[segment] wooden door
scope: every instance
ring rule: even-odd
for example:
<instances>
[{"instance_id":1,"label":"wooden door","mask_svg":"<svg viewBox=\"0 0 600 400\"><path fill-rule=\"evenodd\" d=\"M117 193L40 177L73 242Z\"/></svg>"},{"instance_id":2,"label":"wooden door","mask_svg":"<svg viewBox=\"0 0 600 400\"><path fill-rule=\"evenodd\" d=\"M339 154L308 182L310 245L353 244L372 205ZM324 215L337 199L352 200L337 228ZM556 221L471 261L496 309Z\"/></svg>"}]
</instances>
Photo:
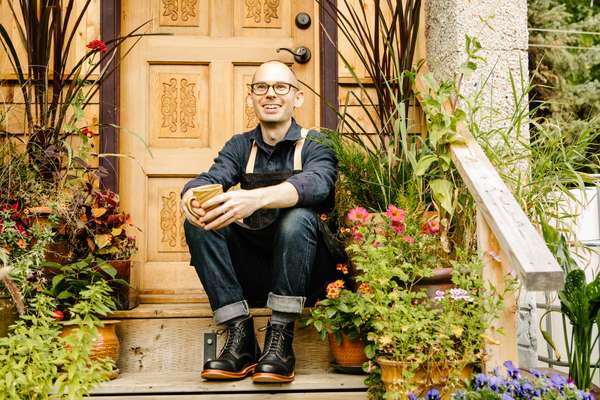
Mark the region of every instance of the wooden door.
<instances>
[{"instance_id":1,"label":"wooden door","mask_svg":"<svg viewBox=\"0 0 600 400\"><path fill-rule=\"evenodd\" d=\"M250 82L256 66L267 60L278 59L291 65L301 81L314 88L318 88L317 5L313 0L152 0L144 1L122 0L122 32L126 33L146 21L151 20L146 32L171 34L145 37L125 59L121 67L121 115L120 152L128 157L121 157L120 172L120 193L124 205L142 231L138 235L139 251L134 268L135 283L140 290L142 302L175 302L206 301L200 282L191 266L182 227L183 218L179 206L179 194L184 183L199 173L208 169L220 148L235 133L252 129L257 122L252 109L245 105L246 84ZM298 121L309 128L318 124L318 102L309 90L305 90L307 97L305 104L296 114ZM276 53L277 48L293 48L307 46L314 56L307 64L296 64L289 53ZM299 29L295 23L296 14L306 12L313 21L308 29Z\"/></svg>"}]
</instances>

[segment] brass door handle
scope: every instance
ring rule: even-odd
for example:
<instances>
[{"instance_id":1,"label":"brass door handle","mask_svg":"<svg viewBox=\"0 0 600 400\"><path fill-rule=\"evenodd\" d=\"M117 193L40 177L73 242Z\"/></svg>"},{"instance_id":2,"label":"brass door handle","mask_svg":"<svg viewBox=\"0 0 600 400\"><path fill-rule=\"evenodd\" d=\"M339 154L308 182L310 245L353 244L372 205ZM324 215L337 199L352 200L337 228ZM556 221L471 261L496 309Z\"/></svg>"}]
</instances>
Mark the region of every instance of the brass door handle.
<instances>
[{"instance_id":1,"label":"brass door handle","mask_svg":"<svg viewBox=\"0 0 600 400\"><path fill-rule=\"evenodd\" d=\"M280 48L276 49L277 52L284 51L291 53L294 57L295 62L299 64L304 64L309 62L311 58L312 57L311 52L307 47L301 46L293 50L292 50L288 48Z\"/></svg>"}]
</instances>

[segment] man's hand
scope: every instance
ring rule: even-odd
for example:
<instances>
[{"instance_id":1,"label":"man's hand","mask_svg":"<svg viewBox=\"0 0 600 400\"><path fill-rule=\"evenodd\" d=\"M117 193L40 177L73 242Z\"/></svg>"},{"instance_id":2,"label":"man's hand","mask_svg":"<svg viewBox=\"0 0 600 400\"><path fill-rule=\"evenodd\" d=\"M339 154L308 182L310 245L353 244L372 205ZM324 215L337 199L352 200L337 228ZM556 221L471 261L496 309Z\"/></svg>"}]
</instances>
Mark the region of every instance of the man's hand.
<instances>
[{"instance_id":1,"label":"man's hand","mask_svg":"<svg viewBox=\"0 0 600 400\"><path fill-rule=\"evenodd\" d=\"M262 193L259 189L255 190L246 190L240 189L223 193L208 200L199 206L203 213L201 218L197 219L200 223L205 224L204 229L208 230L215 229L220 229L225 227L237 220L245 218L252 214L260 208L264 207ZM203 211L216 205L215 208L207 212Z\"/></svg>"},{"instance_id":2,"label":"man's hand","mask_svg":"<svg viewBox=\"0 0 600 400\"><path fill-rule=\"evenodd\" d=\"M201 228L205 228L205 224L199 219L206 215L206 211L200 206L199 202L195 199L192 191L194 188L187 191L183 196L181 200L181 207L184 214L187 220L193 225Z\"/></svg>"}]
</instances>

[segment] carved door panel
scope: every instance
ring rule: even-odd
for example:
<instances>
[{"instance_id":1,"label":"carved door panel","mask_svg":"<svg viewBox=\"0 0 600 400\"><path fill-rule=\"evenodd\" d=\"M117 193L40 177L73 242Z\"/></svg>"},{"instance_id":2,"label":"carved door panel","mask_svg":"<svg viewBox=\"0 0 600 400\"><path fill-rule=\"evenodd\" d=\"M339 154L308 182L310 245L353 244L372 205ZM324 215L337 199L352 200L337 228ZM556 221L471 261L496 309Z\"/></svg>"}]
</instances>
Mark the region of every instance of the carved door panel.
<instances>
[{"instance_id":1,"label":"carved door panel","mask_svg":"<svg viewBox=\"0 0 600 400\"><path fill-rule=\"evenodd\" d=\"M124 0L122 4L122 31L127 32L149 20L147 32L170 34L143 38L121 64L121 119L120 152L127 156L120 159L120 193L124 204L142 231L139 235L139 252L135 266L135 279L144 302L206 301L204 292L194 270L189 264L189 256L182 228L183 219L179 206L179 193L184 183L210 166L218 151L232 134L252 129L257 122L252 109L245 106L246 84L250 82L256 66L267 60L278 59L292 65L300 80L313 88L318 87L318 53L315 28L318 24L317 4L312 0L149 0L144 2ZM317 125L318 100L306 89L307 98L305 105L295 114L301 124L308 127ZM294 48L306 45L314 56L307 64L296 64L289 53L276 53L277 48ZM306 12L313 21L308 29L299 29L293 21L299 12Z\"/></svg>"}]
</instances>

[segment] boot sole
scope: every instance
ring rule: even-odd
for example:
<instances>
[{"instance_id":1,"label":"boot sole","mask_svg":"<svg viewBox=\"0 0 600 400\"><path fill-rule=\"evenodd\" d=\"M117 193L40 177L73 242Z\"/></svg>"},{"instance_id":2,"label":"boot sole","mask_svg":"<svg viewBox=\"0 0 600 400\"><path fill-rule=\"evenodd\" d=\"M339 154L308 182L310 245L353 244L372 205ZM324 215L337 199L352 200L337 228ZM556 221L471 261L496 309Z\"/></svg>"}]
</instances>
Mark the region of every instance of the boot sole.
<instances>
[{"instance_id":1,"label":"boot sole","mask_svg":"<svg viewBox=\"0 0 600 400\"><path fill-rule=\"evenodd\" d=\"M256 363L249 366L238 372L214 369L209 369L202 371L201 376L202 378L210 380L231 380L242 379L249 375L253 373L256 366Z\"/></svg>"},{"instance_id":2,"label":"boot sole","mask_svg":"<svg viewBox=\"0 0 600 400\"><path fill-rule=\"evenodd\" d=\"M270 373L255 373L252 377L253 382L260 383L291 383L294 379L294 374L293 372L289 375L285 375Z\"/></svg>"}]
</instances>

